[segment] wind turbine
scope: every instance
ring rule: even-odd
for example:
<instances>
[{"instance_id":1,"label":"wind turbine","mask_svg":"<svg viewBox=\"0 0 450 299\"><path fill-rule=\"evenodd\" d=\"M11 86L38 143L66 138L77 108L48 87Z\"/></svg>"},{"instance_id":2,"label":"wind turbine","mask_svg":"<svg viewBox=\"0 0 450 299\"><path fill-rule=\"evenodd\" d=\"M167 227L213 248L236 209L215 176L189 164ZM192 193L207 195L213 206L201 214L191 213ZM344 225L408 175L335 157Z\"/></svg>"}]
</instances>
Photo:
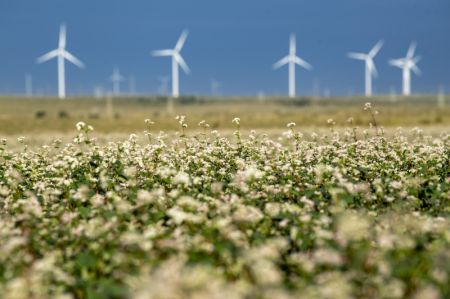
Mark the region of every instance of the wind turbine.
<instances>
[{"instance_id":1,"label":"wind turbine","mask_svg":"<svg viewBox=\"0 0 450 299\"><path fill-rule=\"evenodd\" d=\"M421 73L420 69L417 67L417 63L420 61L421 57L419 56L414 57L416 46L417 48L417 42L412 42L407 52L406 57L398 59L394 59L389 62L392 66L395 66L403 70L403 95L408 96L411 94L411 69L416 75L420 75Z\"/></svg>"},{"instance_id":2,"label":"wind turbine","mask_svg":"<svg viewBox=\"0 0 450 299\"><path fill-rule=\"evenodd\" d=\"M42 63L56 57L58 62L58 97L63 100L66 96L65 83L65 59L66 59L80 68L84 68L84 64L81 61L66 50L66 28L65 24L61 24L60 27L59 39L59 43L58 48L47 53L43 55L37 59L37 63Z\"/></svg>"},{"instance_id":3,"label":"wind turbine","mask_svg":"<svg viewBox=\"0 0 450 299\"><path fill-rule=\"evenodd\" d=\"M31 97L33 96L32 81L32 76L30 74L26 74L25 77L25 88L26 92L25 93L27 97Z\"/></svg>"},{"instance_id":4,"label":"wind turbine","mask_svg":"<svg viewBox=\"0 0 450 299\"><path fill-rule=\"evenodd\" d=\"M213 78L210 81L211 92L212 96L219 96L220 94L220 89L222 85L219 81Z\"/></svg>"},{"instance_id":5,"label":"wind turbine","mask_svg":"<svg viewBox=\"0 0 450 299\"><path fill-rule=\"evenodd\" d=\"M296 93L295 70L295 66L296 64L308 70L312 69L311 65L296 55L296 38L294 34L290 34L290 50L288 55L281 59L273 65L273 69L277 69L284 65L289 64L289 97L294 99Z\"/></svg>"},{"instance_id":6,"label":"wind turbine","mask_svg":"<svg viewBox=\"0 0 450 299\"><path fill-rule=\"evenodd\" d=\"M179 98L179 70L178 68L180 65L186 74L190 74L190 69L182 57L180 52L183 47L188 35L188 31L184 30L178 40L174 49L169 49L153 51L152 54L154 56L172 56L172 94L174 98Z\"/></svg>"},{"instance_id":7,"label":"wind turbine","mask_svg":"<svg viewBox=\"0 0 450 299\"><path fill-rule=\"evenodd\" d=\"M124 80L123 76L120 73L119 69L116 67L115 69L114 67L113 73L110 78L113 84L113 93L114 95L118 95L120 92L120 82Z\"/></svg>"},{"instance_id":8,"label":"wind turbine","mask_svg":"<svg viewBox=\"0 0 450 299\"><path fill-rule=\"evenodd\" d=\"M132 95L136 95L136 80L134 75L130 75L129 78L129 94Z\"/></svg>"},{"instance_id":9,"label":"wind turbine","mask_svg":"<svg viewBox=\"0 0 450 299\"><path fill-rule=\"evenodd\" d=\"M355 59L365 61L365 94L367 97L372 96L372 76L377 77L378 75L373 59L378 53L383 46L384 42L380 40L370 51L368 54L362 53L348 53L348 58Z\"/></svg>"}]
</instances>

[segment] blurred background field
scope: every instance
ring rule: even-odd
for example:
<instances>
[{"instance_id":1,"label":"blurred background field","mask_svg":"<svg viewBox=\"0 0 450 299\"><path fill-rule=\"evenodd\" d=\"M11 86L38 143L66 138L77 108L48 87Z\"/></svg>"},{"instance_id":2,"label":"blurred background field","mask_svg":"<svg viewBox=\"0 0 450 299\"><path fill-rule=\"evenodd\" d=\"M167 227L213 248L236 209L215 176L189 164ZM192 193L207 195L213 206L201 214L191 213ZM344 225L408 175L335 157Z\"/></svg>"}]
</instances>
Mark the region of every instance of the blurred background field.
<instances>
[{"instance_id":1,"label":"blurred background field","mask_svg":"<svg viewBox=\"0 0 450 299\"><path fill-rule=\"evenodd\" d=\"M108 134L141 132L146 129L144 119L152 119L155 123L152 128L157 132L161 130L168 131L178 130L179 126L175 119L175 115L185 115L190 131L195 129L200 121L204 120L209 124L211 129L225 130L235 128L231 120L236 117L240 117L242 129L282 129L290 122L295 122L299 128L328 127L328 119L333 119L337 127L349 127L348 119L353 117L353 125L361 127L368 126L371 121L370 113L362 109L368 100L379 113L376 117L378 124L387 128L403 127L440 128L444 131L450 127L450 105L439 103L437 95L417 96L404 98L399 96L374 97L369 99L362 97L350 97L321 99L309 98L299 98L292 100L285 98L227 98L183 97L173 102L172 111L168 110L168 99L164 97L141 97L91 98L71 98L63 101L53 98L40 98L0 97L0 134L5 135L21 134L27 136L35 134L54 133L64 134L75 130L75 124L79 121L83 121L94 126L96 132Z\"/></svg>"}]
</instances>

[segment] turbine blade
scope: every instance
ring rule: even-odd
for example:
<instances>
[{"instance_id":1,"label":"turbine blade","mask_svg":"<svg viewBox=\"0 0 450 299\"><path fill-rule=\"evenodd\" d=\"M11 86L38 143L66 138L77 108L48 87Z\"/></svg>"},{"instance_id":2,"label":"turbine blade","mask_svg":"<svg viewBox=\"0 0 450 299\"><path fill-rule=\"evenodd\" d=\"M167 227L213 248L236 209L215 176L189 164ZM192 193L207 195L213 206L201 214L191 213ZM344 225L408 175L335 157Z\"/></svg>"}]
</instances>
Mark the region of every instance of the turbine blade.
<instances>
[{"instance_id":1,"label":"turbine blade","mask_svg":"<svg viewBox=\"0 0 450 299\"><path fill-rule=\"evenodd\" d=\"M189 32L186 30L184 30L181 35L177 42L176 46L175 47L175 51L181 51L188 36Z\"/></svg>"},{"instance_id":2,"label":"turbine blade","mask_svg":"<svg viewBox=\"0 0 450 299\"><path fill-rule=\"evenodd\" d=\"M287 56L283 58L276 62L273 66L274 69L277 69L286 64L289 62L289 56Z\"/></svg>"},{"instance_id":3,"label":"turbine blade","mask_svg":"<svg viewBox=\"0 0 450 299\"><path fill-rule=\"evenodd\" d=\"M376 67L375 64L373 64L372 71L373 76L376 78L378 77L378 72Z\"/></svg>"},{"instance_id":4,"label":"turbine blade","mask_svg":"<svg viewBox=\"0 0 450 299\"><path fill-rule=\"evenodd\" d=\"M372 57L373 59L376 56L382 47L384 43L385 42L381 40L377 42L377 43L372 49L369 53L368 56Z\"/></svg>"},{"instance_id":5,"label":"turbine blade","mask_svg":"<svg viewBox=\"0 0 450 299\"><path fill-rule=\"evenodd\" d=\"M378 72L376 68L375 64L372 59L368 60L367 60L366 64L367 63L370 70L370 72L376 79L378 76Z\"/></svg>"},{"instance_id":6,"label":"turbine blade","mask_svg":"<svg viewBox=\"0 0 450 299\"><path fill-rule=\"evenodd\" d=\"M113 73L110 78L111 81L123 81L124 79L124 78L120 73L119 69L117 68L116 67L113 71Z\"/></svg>"},{"instance_id":7,"label":"turbine blade","mask_svg":"<svg viewBox=\"0 0 450 299\"><path fill-rule=\"evenodd\" d=\"M289 53L292 55L295 55L296 51L296 38L295 34L292 33L290 36L290 49Z\"/></svg>"},{"instance_id":8,"label":"turbine blade","mask_svg":"<svg viewBox=\"0 0 450 299\"><path fill-rule=\"evenodd\" d=\"M63 57L65 58L72 63L80 68L84 68L85 66L82 61L81 61L73 55L67 51L63 51L65 52L62 52Z\"/></svg>"},{"instance_id":9,"label":"turbine blade","mask_svg":"<svg viewBox=\"0 0 450 299\"><path fill-rule=\"evenodd\" d=\"M366 60L367 56L368 55L361 53L357 53L351 52L347 54L348 57L352 59L362 60Z\"/></svg>"},{"instance_id":10,"label":"turbine blade","mask_svg":"<svg viewBox=\"0 0 450 299\"><path fill-rule=\"evenodd\" d=\"M175 56L175 58L178 64L179 64L186 74L189 74L190 72L190 70L188 66L182 57L178 52Z\"/></svg>"},{"instance_id":11,"label":"turbine blade","mask_svg":"<svg viewBox=\"0 0 450 299\"><path fill-rule=\"evenodd\" d=\"M66 46L66 26L64 23L60 25L59 43L59 47L60 49L64 49Z\"/></svg>"},{"instance_id":12,"label":"turbine blade","mask_svg":"<svg viewBox=\"0 0 450 299\"><path fill-rule=\"evenodd\" d=\"M296 56L295 58L294 56L294 62L298 65L308 70L312 70L313 67L309 63L302 59Z\"/></svg>"},{"instance_id":13,"label":"turbine blade","mask_svg":"<svg viewBox=\"0 0 450 299\"><path fill-rule=\"evenodd\" d=\"M393 66L400 67L398 68L403 68L403 67L405 64L404 59L393 59L389 61L389 64Z\"/></svg>"},{"instance_id":14,"label":"turbine blade","mask_svg":"<svg viewBox=\"0 0 450 299\"><path fill-rule=\"evenodd\" d=\"M166 49L164 50L160 50L152 51L151 54L153 56L172 56L174 53L174 51L170 49Z\"/></svg>"},{"instance_id":15,"label":"turbine blade","mask_svg":"<svg viewBox=\"0 0 450 299\"><path fill-rule=\"evenodd\" d=\"M417 45L417 42L413 41L408 49L406 57L410 59L413 58Z\"/></svg>"},{"instance_id":16,"label":"turbine blade","mask_svg":"<svg viewBox=\"0 0 450 299\"><path fill-rule=\"evenodd\" d=\"M124 79L125 78L121 75L120 74L118 75L113 74L110 78L111 81L123 81Z\"/></svg>"},{"instance_id":17,"label":"turbine blade","mask_svg":"<svg viewBox=\"0 0 450 299\"><path fill-rule=\"evenodd\" d=\"M43 55L38 58L37 59L37 63L42 63L47 61L53 58L58 56L59 54L59 50L57 49L55 49Z\"/></svg>"},{"instance_id":18,"label":"turbine blade","mask_svg":"<svg viewBox=\"0 0 450 299\"><path fill-rule=\"evenodd\" d=\"M411 68L414 73L419 76L421 75L421 70L417 67L418 66L414 64Z\"/></svg>"},{"instance_id":19,"label":"turbine blade","mask_svg":"<svg viewBox=\"0 0 450 299\"><path fill-rule=\"evenodd\" d=\"M421 56L417 56L411 60L414 62L412 63L416 64L421 61L422 57L421 59Z\"/></svg>"}]
</instances>

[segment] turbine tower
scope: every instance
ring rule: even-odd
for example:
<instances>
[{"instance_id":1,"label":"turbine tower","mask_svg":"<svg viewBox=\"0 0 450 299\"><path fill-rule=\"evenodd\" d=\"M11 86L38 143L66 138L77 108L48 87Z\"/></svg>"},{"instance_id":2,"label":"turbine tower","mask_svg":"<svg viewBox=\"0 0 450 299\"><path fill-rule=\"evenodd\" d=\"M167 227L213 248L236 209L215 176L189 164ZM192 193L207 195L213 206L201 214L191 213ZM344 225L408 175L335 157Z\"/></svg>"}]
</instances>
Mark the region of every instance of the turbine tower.
<instances>
[{"instance_id":1,"label":"turbine tower","mask_svg":"<svg viewBox=\"0 0 450 299\"><path fill-rule=\"evenodd\" d=\"M30 74L26 74L25 77L25 89L26 93L25 93L27 97L31 97L33 96L32 81L32 76Z\"/></svg>"},{"instance_id":2,"label":"turbine tower","mask_svg":"<svg viewBox=\"0 0 450 299\"><path fill-rule=\"evenodd\" d=\"M159 95L167 96L168 94L169 77L165 76L161 76L157 79L160 81L160 85L157 92L158 92Z\"/></svg>"},{"instance_id":3,"label":"turbine tower","mask_svg":"<svg viewBox=\"0 0 450 299\"><path fill-rule=\"evenodd\" d=\"M175 99L179 97L179 65L183 69L186 74L190 74L190 69L182 57L180 53L186 40L188 35L188 31L184 30L178 40L174 49L169 49L153 51L152 54L154 56L172 56L172 95Z\"/></svg>"},{"instance_id":4,"label":"turbine tower","mask_svg":"<svg viewBox=\"0 0 450 299\"><path fill-rule=\"evenodd\" d=\"M136 79L134 75L130 75L129 78L129 94L132 95L136 95Z\"/></svg>"},{"instance_id":5,"label":"turbine tower","mask_svg":"<svg viewBox=\"0 0 450 299\"><path fill-rule=\"evenodd\" d=\"M65 61L66 59L80 68L84 68L84 64L81 61L66 50L66 28L65 24L61 24L60 28L59 39L59 43L58 48L47 53L43 55L37 59L37 63L42 63L56 57L58 64L58 97L63 100L66 96L65 81Z\"/></svg>"},{"instance_id":6,"label":"turbine tower","mask_svg":"<svg viewBox=\"0 0 450 299\"><path fill-rule=\"evenodd\" d=\"M362 53L348 53L348 58L355 59L365 61L365 94L367 97L372 96L372 76L377 78L378 74L373 59L378 53L382 47L384 42L380 40L370 51L368 54Z\"/></svg>"},{"instance_id":7,"label":"turbine tower","mask_svg":"<svg viewBox=\"0 0 450 299\"><path fill-rule=\"evenodd\" d=\"M220 94L220 90L222 86L221 82L213 78L210 81L211 95L214 96L219 96Z\"/></svg>"},{"instance_id":8,"label":"turbine tower","mask_svg":"<svg viewBox=\"0 0 450 299\"><path fill-rule=\"evenodd\" d=\"M411 93L411 69L416 75L420 75L421 73L420 69L417 67L417 63L420 61L421 57L419 56L414 57L416 46L417 48L417 42L412 42L407 52L406 57L398 59L394 59L389 62L392 66L395 66L403 70L403 95L408 97Z\"/></svg>"},{"instance_id":9,"label":"turbine tower","mask_svg":"<svg viewBox=\"0 0 450 299\"><path fill-rule=\"evenodd\" d=\"M295 66L296 64L308 70L312 69L311 65L296 55L296 39L294 34L290 34L290 50L288 55L281 59L273 65L273 69L277 69L284 65L289 64L289 97L294 98L296 94Z\"/></svg>"},{"instance_id":10,"label":"turbine tower","mask_svg":"<svg viewBox=\"0 0 450 299\"><path fill-rule=\"evenodd\" d=\"M115 68L114 68L113 72L110 78L113 84L113 94L117 96L120 92L120 82L124 80L123 76L120 73L119 69L117 67Z\"/></svg>"}]
</instances>

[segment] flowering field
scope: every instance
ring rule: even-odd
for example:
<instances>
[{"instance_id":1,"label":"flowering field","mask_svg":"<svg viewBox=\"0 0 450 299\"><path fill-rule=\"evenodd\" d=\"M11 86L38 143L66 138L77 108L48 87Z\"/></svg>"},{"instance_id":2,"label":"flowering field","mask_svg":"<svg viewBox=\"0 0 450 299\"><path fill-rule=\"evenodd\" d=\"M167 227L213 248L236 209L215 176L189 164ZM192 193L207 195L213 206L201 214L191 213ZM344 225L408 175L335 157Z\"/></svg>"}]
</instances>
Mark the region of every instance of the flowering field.
<instances>
[{"instance_id":1,"label":"flowering field","mask_svg":"<svg viewBox=\"0 0 450 299\"><path fill-rule=\"evenodd\" d=\"M434 299L450 297L450 136L445 133L436 138L426 137L418 129L412 137L399 132L387 138L376 124L366 132L350 128L345 133L333 131L333 121L329 120L330 130L325 134L307 134L290 122L285 133L275 137L253 132L245 135L240 131L240 119L233 119L237 131L230 137L222 137L219 132L210 130L207 122L199 122L200 133L190 133L184 117L178 117L179 133L175 139L152 130L153 121L145 121L148 128L143 136L130 135L129 140L100 145L91 136L92 127L79 122L77 137L66 146L57 140L36 149L27 149L25 140L21 150L10 150L5 139L0 146L0 297L5 298L158 298L162 299L201 298L401 298ZM146 138L145 145L137 141Z\"/></svg>"}]
</instances>

